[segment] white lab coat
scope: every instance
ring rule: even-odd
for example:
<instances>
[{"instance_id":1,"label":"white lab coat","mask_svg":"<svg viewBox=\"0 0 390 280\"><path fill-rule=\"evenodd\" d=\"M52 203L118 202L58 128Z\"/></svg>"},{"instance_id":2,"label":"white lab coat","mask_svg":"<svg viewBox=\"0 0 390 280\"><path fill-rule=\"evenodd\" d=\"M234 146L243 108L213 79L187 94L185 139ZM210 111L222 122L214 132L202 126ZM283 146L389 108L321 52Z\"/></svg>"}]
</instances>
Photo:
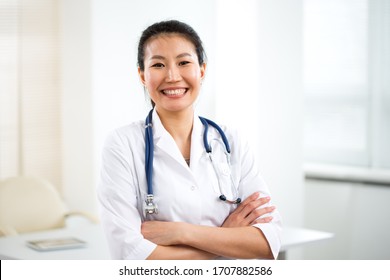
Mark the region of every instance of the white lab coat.
<instances>
[{"instance_id":1,"label":"white lab coat","mask_svg":"<svg viewBox=\"0 0 390 280\"><path fill-rule=\"evenodd\" d=\"M157 245L143 238L139 228L144 220L179 221L200 225L221 226L225 219L237 206L219 200L220 191L217 177L203 144L203 125L195 114L191 142L191 149L190 168L186 163L171 135L164 128L155 110L153 116L154 162L153 181L154 200L157 204L159 213L145 217L142 208L147 192L147 187L145 171L145 125L143 120L115 130L107 139L103 151L101 177L98 187L98 197L100 205L102 223L113 259L145 259L154 250ZM242 143L236 132L221 126L228 138L231 149L231 172L240 196L243 200L256 191L260 191L263 197L270 195L268 188L262 179L256 166L253 155L250 151L246 143ZM212 139L220 139L219 133L211 125L207 136L213 147L213 154L220 172L220 177L223 193L230 199L235 198L231 188L231 183L223 143ZM278 254L281 244L280 238L281 232L281 219L277 210L271 214L273 218L272 222L253 225L261 230L267 239L275 259Z\"/></svg>"}]
</instances>

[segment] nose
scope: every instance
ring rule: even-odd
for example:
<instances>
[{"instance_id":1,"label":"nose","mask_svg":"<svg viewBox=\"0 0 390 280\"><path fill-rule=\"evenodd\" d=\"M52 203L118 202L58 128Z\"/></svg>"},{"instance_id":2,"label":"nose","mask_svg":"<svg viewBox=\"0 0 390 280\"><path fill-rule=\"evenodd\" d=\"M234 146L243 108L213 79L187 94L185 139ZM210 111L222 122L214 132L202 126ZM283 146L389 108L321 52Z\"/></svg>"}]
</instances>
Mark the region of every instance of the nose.
<instances>
[{"instance_id":1,"label":"nose","mask_svg":"<svg viewBox=\"0 0 390 280\"><path fill-rule=\"evenodd\" d=\"M166 79L167 82L175 82L181 80L181 76L180 71L176 65L175 65L167 68L167 72Z\"/></svg>"}]
</instances>

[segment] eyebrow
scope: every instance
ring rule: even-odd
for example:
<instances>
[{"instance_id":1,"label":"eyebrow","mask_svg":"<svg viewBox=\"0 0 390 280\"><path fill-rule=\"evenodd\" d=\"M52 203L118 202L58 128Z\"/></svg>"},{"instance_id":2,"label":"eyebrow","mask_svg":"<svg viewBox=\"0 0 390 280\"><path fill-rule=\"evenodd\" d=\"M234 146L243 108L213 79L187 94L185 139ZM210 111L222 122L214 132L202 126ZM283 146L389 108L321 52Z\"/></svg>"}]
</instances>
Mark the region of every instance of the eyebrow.
<instances>
[{"instance_id":1,"label":"eyebrow","mask_svg":"<svg viewBox=\"0 0 390 280\"><path fill-rule=\"evenodd\" d=\"M163 56L159 55L154 55L149 59L153 60L151 59L159 59L163 60L167 59ZM192 57L192 55L188 53L181 53L183 54L179 54L179 55L175 57L178 58L182 58L187 56Z\"/></svg>"}]
</instances>

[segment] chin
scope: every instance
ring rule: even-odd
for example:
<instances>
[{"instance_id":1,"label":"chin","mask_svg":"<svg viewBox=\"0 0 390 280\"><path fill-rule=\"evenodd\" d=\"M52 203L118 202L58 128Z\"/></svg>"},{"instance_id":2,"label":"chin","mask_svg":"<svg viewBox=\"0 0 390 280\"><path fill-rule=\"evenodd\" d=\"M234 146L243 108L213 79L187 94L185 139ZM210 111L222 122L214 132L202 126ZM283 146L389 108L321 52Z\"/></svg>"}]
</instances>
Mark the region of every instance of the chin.
<instances>
[{"instance_id":1,"label":"chin","mask_svg":"<svg viewBox=\"0 0 390 280\"><path fill-rule=\"evenodd\" d=\"M166 111L175 112L181 112L187 110L192 110L193 108L193 103L189 104L181 104L166 106L160 108Z\"/></svg>"}]
</instances>

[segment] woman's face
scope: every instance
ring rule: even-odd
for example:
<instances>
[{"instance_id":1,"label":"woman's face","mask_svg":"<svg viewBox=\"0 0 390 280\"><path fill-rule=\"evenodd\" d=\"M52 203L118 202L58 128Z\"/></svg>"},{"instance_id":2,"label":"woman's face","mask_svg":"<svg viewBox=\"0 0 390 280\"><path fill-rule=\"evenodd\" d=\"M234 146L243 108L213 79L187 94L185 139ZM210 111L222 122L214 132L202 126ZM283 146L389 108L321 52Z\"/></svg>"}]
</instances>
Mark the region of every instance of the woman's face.
<instances>
[{"instance_id":1,"label":"woman's face","mask_svg":"<svg viewBox=\"0 0 390 280\"><path fill-rule=\"evenodd\" d=\"M147 89L151 99L155 102L156 109L159 113L163 113L164 111L175 112L191 109L194 102L199 94L202 80L205 74L205 64L199 65L198 59L194 45L183 36L175 34L164 34L151 39L146 44L145 49L144 66L144 71L138 70L142 82Z\"/></svg>"}]
</instances>

